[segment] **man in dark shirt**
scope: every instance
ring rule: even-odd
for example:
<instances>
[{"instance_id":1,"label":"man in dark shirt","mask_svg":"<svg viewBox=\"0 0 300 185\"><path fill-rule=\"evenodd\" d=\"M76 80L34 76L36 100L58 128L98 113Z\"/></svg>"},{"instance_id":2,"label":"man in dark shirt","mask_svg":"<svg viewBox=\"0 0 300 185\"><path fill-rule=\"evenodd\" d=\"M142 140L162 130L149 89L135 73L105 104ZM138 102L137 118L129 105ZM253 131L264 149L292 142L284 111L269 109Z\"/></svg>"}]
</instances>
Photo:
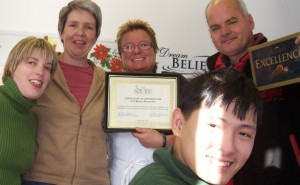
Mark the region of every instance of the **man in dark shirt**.
<instances>
[{"instance_id":1,"label":"man in dark shirt","mask_svg":"<svg viewBox=\"0 0 300 185\"><path fill-rule=\"evenodd\" d=\"M244 168L234 179L234 184L253 185L269 185L278 184L282 185L289 184L300 184L299 178L300 178L299 164L297 162L297 155L293 149L293 145L299 147L299 134L300 130L299 126L300 120L299 114L300 110L300 96L295 92L300 92L300 84L294 84L287 86L261 91L261 96L264 102L264 110L262 118L263 122L262 127L256 138L256 143L251 157ZM267 38L261 33L253 34L254 25L254 21L252 17L248 12L245 3L241 0L211 0L206 9L206 17L211 38L218 52L207 59L207 65L209 70L213 70L221 68L233 68L244 73L250 78L252 78L248 49L250 47L267 41ZM296 145L293 141L292 137L296 137ZM300 37L297 38L296 43L300 43Z\"/></svg>"}]
</instances>

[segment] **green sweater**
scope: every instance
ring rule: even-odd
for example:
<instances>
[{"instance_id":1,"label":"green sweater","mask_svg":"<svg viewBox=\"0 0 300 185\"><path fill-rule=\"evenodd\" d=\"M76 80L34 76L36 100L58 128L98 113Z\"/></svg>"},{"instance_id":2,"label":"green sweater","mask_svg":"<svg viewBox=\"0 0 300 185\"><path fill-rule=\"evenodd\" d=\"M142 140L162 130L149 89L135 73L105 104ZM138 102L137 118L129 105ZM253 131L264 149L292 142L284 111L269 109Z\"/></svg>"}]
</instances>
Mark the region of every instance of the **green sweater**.
<instances>
[{"instance_id":1,"label":"green sweater","mask_svg":"<svg viewBox=\"0 0 300 185\"><path fill-rule=\"evenodd\" d=\"M0 86L0 155L0 185L21 185L21 175L27 171L30 167L34 159L35 143L36 121L34 115L29 108L36 104L36 101L31 101L22 96L14 81L9 77L5 79L4 84Z\"/></svg>"},{"instance_id":2,"label":"green sweater","mask_svg":"<svg viewBox=\"0 0 300 185\"><path fill-rule=\"evenodd\" d=\"M172 154L173 147L168 148L162 148L156 149L154 153L153 158L155 162L147 166L140 170L130 183L129 185L186 185L209 185L202 180L189 168L178 159L173 157Z\"/></svg>"}]
</instances>

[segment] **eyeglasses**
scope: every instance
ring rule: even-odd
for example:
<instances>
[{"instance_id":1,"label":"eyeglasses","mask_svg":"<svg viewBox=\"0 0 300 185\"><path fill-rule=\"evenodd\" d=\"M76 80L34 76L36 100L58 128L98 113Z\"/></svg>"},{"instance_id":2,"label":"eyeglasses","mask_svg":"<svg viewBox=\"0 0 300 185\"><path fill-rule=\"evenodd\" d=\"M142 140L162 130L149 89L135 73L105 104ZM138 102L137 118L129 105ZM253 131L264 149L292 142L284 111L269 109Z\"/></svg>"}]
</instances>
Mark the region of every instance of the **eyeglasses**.
<instances>
[{"instance_id":1,"label":"eyeglasses","mask_svg":"<svg viewBox=\"0 0 300 185\"><path fill-rule=\"evenodd\" d=\"M151 48L152 47L152 43L144 41L140 42L136 45L132 43L129 43L125 45L122 48L121 46L121 51L125 53L130 53L134 51L136 47L137 46L139 50L147 50Z\"/></svg>"}]
</instances>

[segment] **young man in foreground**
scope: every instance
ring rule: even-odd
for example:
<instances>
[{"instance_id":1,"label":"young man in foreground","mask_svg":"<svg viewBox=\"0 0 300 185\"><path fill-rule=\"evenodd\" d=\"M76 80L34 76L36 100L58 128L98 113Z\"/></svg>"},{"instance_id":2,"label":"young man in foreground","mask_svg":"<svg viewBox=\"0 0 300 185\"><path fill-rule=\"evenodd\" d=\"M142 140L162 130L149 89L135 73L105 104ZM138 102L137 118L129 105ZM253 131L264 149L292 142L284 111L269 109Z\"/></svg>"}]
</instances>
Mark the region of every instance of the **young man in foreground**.
<instances>
[{"instance_id":1,"label":"young man in foreground","mask_svg":"<svg viewBox=\"0 0 300 185\"><path fill-rule=\"evenodd\" d=\"M174 146L157 149L154 154L154 163L153 163L139 171L130 184L135 185L159 184L164 185L173 184L182 185L187 184L196 185L215 184L224 185L240 170L250 156L253 146L257 128L257 123L261 113L261 101L259 93L252 81L240 73L233 70L221 69L197 76L186 86L179 104L178 108L174 110L172 120L172 131L176 137Z\"/></svg>"}]
</instances>

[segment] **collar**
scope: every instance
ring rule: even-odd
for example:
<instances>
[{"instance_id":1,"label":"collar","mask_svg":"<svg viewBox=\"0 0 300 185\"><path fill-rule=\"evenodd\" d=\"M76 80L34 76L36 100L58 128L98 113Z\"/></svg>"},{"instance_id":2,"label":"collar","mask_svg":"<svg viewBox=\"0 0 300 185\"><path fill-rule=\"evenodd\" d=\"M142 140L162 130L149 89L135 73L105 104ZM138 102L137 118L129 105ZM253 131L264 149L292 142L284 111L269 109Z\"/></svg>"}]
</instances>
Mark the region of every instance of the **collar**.
<instances>
[{"instance_id":1,"label":"collar","mask_svg":"<svg viewBox=\"0 0 300 185\"><path fill-rule=\"evenodd\" d=\"M219 55L215 64L215 69L222 68L233 68L239 71L243 71L245 69L246 65L249 60L249 52L242 57L240 58L238 63L234 65L232 65L230 60L229 57L223 54L221 54ZM254 46L257 45L262 42L265 37L264 36L262 33L259 33L254 35L254 41L252 45L250 46Z\"/></svg>"}]
</instances>

